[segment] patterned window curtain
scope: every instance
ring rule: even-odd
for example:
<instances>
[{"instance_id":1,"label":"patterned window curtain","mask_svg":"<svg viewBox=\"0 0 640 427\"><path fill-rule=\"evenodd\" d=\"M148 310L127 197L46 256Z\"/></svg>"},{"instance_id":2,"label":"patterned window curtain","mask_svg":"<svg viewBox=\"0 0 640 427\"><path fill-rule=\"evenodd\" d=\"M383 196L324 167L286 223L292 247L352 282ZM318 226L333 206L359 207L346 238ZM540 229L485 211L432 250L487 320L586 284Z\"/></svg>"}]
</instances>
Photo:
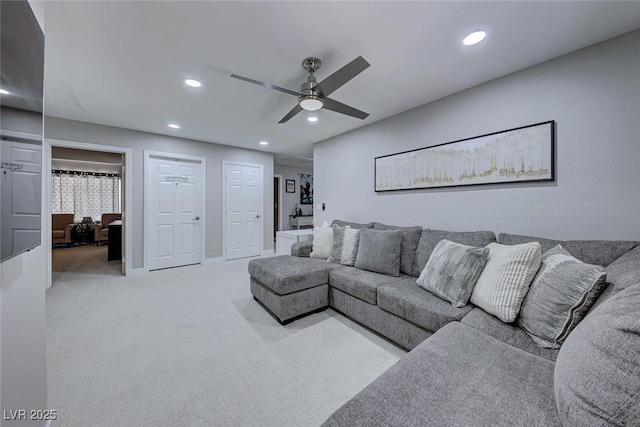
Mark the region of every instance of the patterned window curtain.
<instances>
[{"instance_id":1,"label":"patterned window curtain","mask_svg":"<svg viewBox=\"0 0 640 427\"><path fill-rule=\"evenodd\" d=\"M68 173L52 173L52 213L74 213L74 222L81 222L84 217L90 217L95 221L99 220L103 213L117 213L121 212L120 199L120 176L103 176Z\"/></svg>"}]
</instances>

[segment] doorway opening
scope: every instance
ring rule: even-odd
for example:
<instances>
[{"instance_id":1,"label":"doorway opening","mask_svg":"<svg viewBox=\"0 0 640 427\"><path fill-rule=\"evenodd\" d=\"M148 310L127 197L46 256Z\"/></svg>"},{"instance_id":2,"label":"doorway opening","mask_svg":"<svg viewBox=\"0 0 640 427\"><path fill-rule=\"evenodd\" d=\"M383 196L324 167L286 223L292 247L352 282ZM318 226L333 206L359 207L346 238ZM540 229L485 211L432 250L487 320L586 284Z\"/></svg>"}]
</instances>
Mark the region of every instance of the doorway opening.
<instances>
[{"instance_id":1,"label":"doorway opening","mask_svg":"<svg viewBox=\"0 0 640 427\"><path fill-rule=\"evenodd\" d=\"M82 282L107 276L129 275L132 270L126 255L130 253L131 240L126 209L130 202L131 185L126 178L127 166L130 162L131 154L130 149L93 144L52 140L46 140L44 157L47 168L43 181L45 190L45 220L47 224L48 272L48 287L59 282Z\"/></svg>"}]
</instances>

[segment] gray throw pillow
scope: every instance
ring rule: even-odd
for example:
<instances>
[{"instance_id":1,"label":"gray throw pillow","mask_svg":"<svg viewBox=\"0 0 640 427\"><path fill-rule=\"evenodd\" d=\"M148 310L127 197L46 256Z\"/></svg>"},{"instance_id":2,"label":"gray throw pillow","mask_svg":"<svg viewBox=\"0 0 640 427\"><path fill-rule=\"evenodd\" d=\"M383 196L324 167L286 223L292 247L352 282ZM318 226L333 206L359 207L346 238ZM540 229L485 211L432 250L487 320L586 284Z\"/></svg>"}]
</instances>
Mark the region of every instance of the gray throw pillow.
<instances>
[{"instance_id":1,"label":"gray throw pillow","mask_svg":"<svg viewBox=\"0 0 640 427\"><path fill-rule=\"evenodd\" d=\"M489 255L489 248L479 248L458 244L445 239L437 244L417 282L419 286L449 302L455 307L462 307L467 304L477 281L483 269Z\"/></svg>"},{"instance_id":2,"label":"gray throw pillow","mask_svg":"<svg viewBox=\"0 0 640 427\"><path fill-rule=\"evenodd\" d=\"M422 230L422 226L410 226L406 227L392 226L379 223L375 223L374 228L376 230L400 230L402 233L400 260L400 273L411 275L413 271L413 267L415 259L417 247L421 236Z\"/></svg>"},{"instance_id":3,"label":"gray throw pillow","mask_svg":"<svg viewBox=\"0 0 640 427\"><path fill-rule=\"evenodd\" d=\"M583 318L594 302L606 287L606 272L602 267L581 262L574 257L559 244L542 255L541 266L531 285L527 296L523 303L518 323L522 328L534 341L538 346L546 348L559 348L568 335Z\"/></svg>"},{"instance_id":4,"label":"gray throw pillow","mask_svg":"<svg viewBox=\"0 0 640 427\"><path fill-rule=\"evenodd\" d=\"M640 308L640 284L629 287L613 296L591 311L566 339L559 352L554 371L554 389L558 413L563 426L640 426Z\"/></svg>"},{"instance_id":5,"label":"gray throw pillow","mask_svg":"<svg viewBox=\"0 0 640 427\"><path fill-rule=\"evenodd\" d=\"M328 259L329 262L337 263L349 266L353 266L355 261L356 255L359 245L360 229L353 229L349 226L342 227L337 225L333 225L333 243L331 249L331 253Z\"/></svg>"},{"instance_id":6,"label":"gray throw pillow","mask_svg":"<svg viewBox=\"0 0 640 427\"><path fill-rule=\"evenodd\" d=\"M400 230L384 230L362 229L360 235L360 242L355 262L355 267L361 269L393 276L399 276L401 243L402 235Z\"/></svg>"},{"instance_id":7,"label":"gray throw pillow","mask_svg":"<svg viewBox=\"0 0 640 427\"><path fill-rule=\"evenodd\" d=\"M496 241L495 233L491 231L475 231L455 232L443 230L439 230L423 229L416 252L412 276L419 277L425 266L433 250L439 241L446 239L457 243L475 247L483 247L491 243Z\"/></svg>"}]
</instances>

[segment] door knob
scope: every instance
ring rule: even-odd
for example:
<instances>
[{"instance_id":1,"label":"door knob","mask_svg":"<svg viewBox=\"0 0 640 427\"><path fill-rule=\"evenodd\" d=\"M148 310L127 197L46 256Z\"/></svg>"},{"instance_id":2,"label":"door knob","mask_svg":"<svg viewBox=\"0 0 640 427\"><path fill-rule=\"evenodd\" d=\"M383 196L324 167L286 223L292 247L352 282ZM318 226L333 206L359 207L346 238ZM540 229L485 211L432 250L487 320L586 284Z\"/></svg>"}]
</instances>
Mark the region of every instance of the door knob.
<instances>
[{"instance_id":1,"label":"door knob","mask_svg":"<svg viewBox=\"0 0 640 427\"><path fill-rule=\"evenodd\" d=\"M200 217L199 216L195 216L197 217L194 218L192 219L196 221L200 219Z\"/></svg>"},{"instance_id":2,"label":"door knob","mask_svg":"<svg viewBox=\"0 0 640 427\"><path fill-rule=\"evenodd\" d=\"M255 216L256 219L258 219L262 216L258 214L258 215Z\"/></svg>"}]
</instances>

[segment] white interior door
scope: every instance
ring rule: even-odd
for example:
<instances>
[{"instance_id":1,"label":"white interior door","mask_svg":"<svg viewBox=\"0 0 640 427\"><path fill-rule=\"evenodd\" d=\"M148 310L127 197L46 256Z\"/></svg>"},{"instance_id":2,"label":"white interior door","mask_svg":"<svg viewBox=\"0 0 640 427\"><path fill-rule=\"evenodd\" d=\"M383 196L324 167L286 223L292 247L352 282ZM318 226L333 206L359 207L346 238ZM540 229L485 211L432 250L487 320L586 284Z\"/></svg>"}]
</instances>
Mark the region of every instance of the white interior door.
<instances>
[{"instance_id":1,"label":"white interior door","mask_svg":"<svg viewBox=\"0 0 640 427\"><path fill-rule=\"evenodd\" d=\"M41 183L42 163L41 146L36 144L22 143L3 140L0 145L1 181L3 198L0 206L2 221L0 250L3 259L13 254L20 252L39 244L41 240L41 195L42 187Z\"/></svg>"},{"instance_id":2,"label":"white interior door","mask_svg":"<svg viewBox=\"0 0 640 427\"><path fill-rule=\"evenodd\" d=\"M148 242L150 246L149 266L150 270L195 264L201 262L201 240L202 232L201 219L202 211L201 188L203 176L201 163L195 161L170 159L151 155L149 159L149 200L148 218L150 222Z\"/></svg>"},{"instance_id":3,"label":"white interior door","mask_svg":"<svg viewBox=\"0 0 640 427\"><path fill-rule=\"evenodd\" d=\"M225 163L225 249L225 256L227 260L261 255L263 229L262 211L263 179L262 166L232 163Z\"/></svg>"}]
</instances>

